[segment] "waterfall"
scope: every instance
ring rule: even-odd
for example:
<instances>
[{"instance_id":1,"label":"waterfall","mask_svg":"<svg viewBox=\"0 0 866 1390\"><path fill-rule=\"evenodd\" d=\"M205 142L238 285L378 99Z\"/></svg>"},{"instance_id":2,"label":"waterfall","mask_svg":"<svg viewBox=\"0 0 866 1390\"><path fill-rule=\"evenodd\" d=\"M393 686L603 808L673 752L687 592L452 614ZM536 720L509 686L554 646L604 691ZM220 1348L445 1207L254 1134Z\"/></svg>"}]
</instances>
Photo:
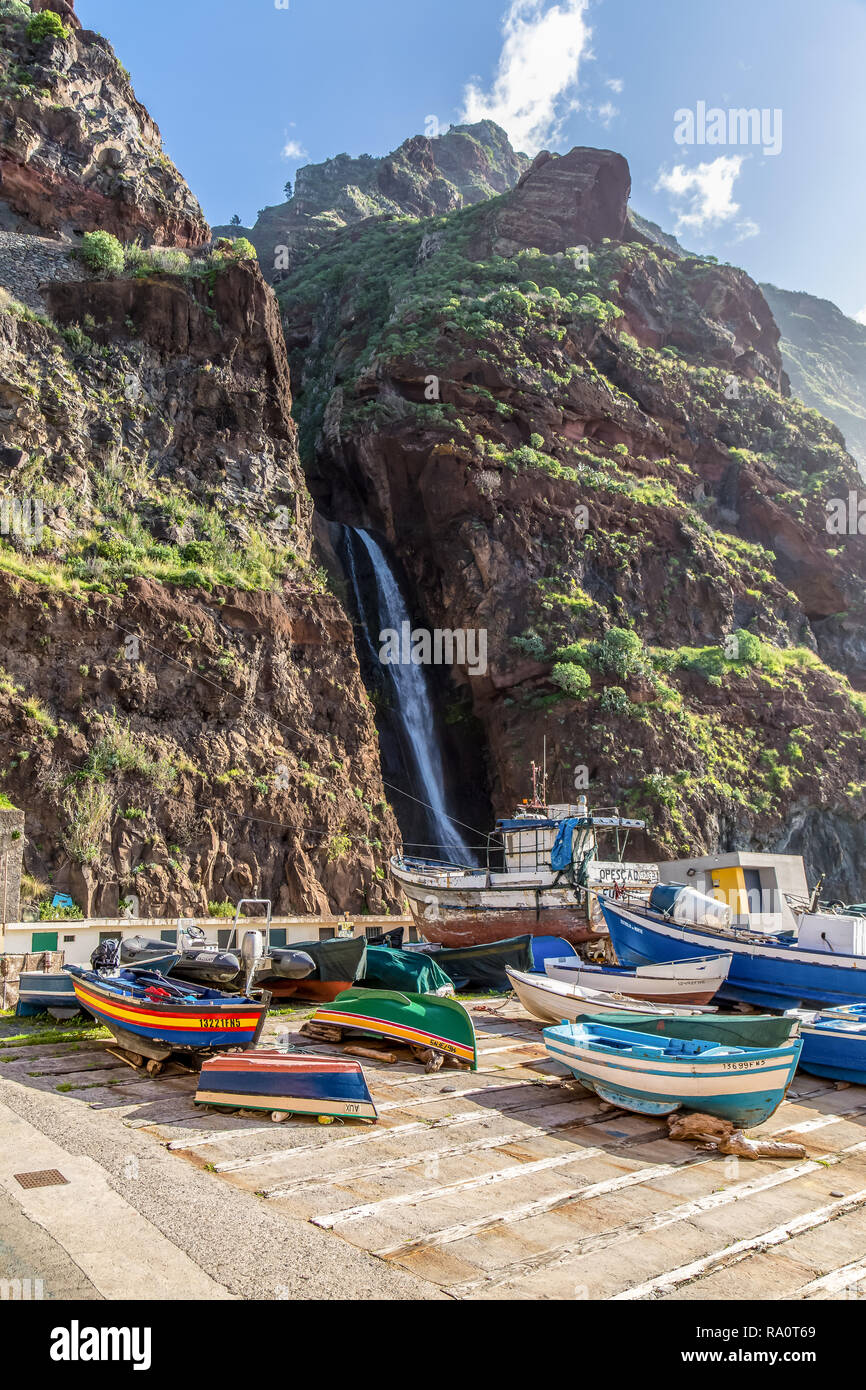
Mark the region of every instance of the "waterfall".
<instances>
[{"instance_id":1,"label":"waterfall","mask_svg":"<svg viewBox=\"0 0 866 1390\"><path fill-rule=\"evenodd\" d=\"M344 527L346 576L353 592L358 613L363 656L371 670L381 670L391 697L407 792L425 804L430 847L411 851L424 857L439 858L471 865L477 861L462 835L460 826L450 817L444 794L445 773L440 748L429 672L421 665L381 664L379 657L379 633L389 628L402 633L402 624L411 622L408 606L387 558L377 541L366 530ZM368 561L374 583L375 597L363 583L358 564L358 545Z\"/></svg>"}]
</instances>

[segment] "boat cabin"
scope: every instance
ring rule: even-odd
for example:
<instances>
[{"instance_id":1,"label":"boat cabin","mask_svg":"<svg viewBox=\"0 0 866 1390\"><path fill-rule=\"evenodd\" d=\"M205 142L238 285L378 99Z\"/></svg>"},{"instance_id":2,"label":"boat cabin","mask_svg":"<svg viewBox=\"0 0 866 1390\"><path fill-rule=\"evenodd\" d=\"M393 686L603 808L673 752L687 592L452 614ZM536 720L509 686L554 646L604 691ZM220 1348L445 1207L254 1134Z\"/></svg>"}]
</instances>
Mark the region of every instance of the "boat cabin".
<instances>
[{"instance_id":1,"label":"boat cabin","mask_svg":"<svg viewBox=\"0 0 866 1390\"><path fill-rule=\"evenodd\" d=\"M810 895L803 861L800 856L753 852L734 852L724 854L659 863L659 872L662 883L683 884L730 906L732 925L773 933L796 931L798 916L808 908Z\"/></svg>"}]
</instances>

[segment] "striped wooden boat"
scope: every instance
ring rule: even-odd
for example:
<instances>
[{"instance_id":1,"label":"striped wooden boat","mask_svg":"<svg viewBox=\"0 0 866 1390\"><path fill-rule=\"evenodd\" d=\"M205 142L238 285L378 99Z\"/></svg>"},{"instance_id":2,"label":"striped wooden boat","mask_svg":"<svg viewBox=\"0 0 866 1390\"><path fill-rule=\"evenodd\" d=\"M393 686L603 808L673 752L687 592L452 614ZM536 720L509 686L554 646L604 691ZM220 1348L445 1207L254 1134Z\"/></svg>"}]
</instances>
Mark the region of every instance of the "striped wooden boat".
<instances>
[{"instance_id":1,"label":"striped wooden boat","mask_svg":"<svg viewBox=\"0 0 866 1390\"><path fill-rule=\"evenodd\" d=\"M77 966L68 966L77 998L82 1007L109 1028L122 1046L134 1050L137 1041L139 1050L149 1056L166 1056L175 1051L213 1050L230 1047L248 1048L256 1042L266 1015L266 1004L238 995L230 995L198 985L178 983L152 972L123 970L104 976Z\"/></svg>"},{"instance_id":2,"label":"striped wooden boat","mask_svg":"<svg viewBox=\"0 0 866 1390\"><path fill-rule=\"evenodd\" d=\"M331 1004L318 1008L310 1021L389 1038L402 1043L443 1052L470 1064L472 1070L477 1069L477 1053L474 1026L471 1018L463 1006L455 1000L438 996L401 993L394 991L355 988L344 992Z\"/></svg>"},{"instance_id":3,"label":"striped wooden boat","mask_svg":"<svg viewBox=\"0 0 866 1390\"><path fill-rule=\"evenodd\" d=\"M593 1014L622 1010L630 1013L636 1008L634 999L566 983L541 974L521 972L506 966L506 973L512 988L526 1011L543 1022L577 1021ZM655 1016L696 1014L713 1011L711 1007L681 1004L662 1006L643 1001L640 1012Z\"/></svg>"},{"instance_id":4,"label":"striped wooden boat","mask_svg":"<svg viewBox=\"0 0 866 1390\"><path fill-rule=\"evenodd\" d=\"M194 1103L213 1107L264 1110L274 1113L355 1118L376 1120L377 1114L361 1065L353 1060L271 1050L253 1050L240 1053L224 1054L204 1060Z\"/></svg>"},{"instance_id":5,"label":"striped wooden boat","mask_svg":"<svg viewBox=\"0 0 866 1390\"><path fill-rule=\"evenodd\" d=\"M545 974L556 980L607 993L621 994L629 998L660 1004L667 1003L709 1004L726 980L732 961L731 955L712 955L685 960L634 967L589 964L576 956L561 958L548 958L544 964Z\"/></svg>"},{"instance_id":6,"label":"striped wooden boat","mask_svg":"<svg viewBox=\"0 0 866 1390\"><path fill-rule=\"evenodd\" d=\"M802 1044L798 1037L776 1048L742 1048L689 1039L662 1038L598 1024L565 1024L542 1030L546 1049L552 1059L565 1063L579 1081L605 1101L641 1114L666 1115L683 1108L710 1114L730 1121L739 1129L760 1124L771 1116L781 1103L799 1062Z\"/></svg>"},{"instance_id":7,"label":"striped wooden boat","mask_svg":"<svg viewBox=\"0 0 866 1390\"><path fill-rule=\"evenodd\" d=\"M820 1076L866 1085L866 1003L833 1008L814 1014L803 1012L801 1016L803 1046L800 1066L803 1071Z\"/></svg>"}]
</instances>

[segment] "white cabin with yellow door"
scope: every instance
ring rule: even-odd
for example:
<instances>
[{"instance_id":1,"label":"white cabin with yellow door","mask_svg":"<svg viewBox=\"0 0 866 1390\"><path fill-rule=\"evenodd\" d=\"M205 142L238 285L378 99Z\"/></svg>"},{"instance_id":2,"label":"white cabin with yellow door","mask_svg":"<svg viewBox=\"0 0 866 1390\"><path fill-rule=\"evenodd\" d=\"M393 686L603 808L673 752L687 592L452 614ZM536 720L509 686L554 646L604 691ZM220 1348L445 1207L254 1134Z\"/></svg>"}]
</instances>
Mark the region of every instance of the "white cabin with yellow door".
<instances>
[{"instance_id":1,"label":"white cabin with yellow door","mask_svg":"<svg viewBox=\"0 0 866 1390\"><path fill-rule=\"evenodd\" d=\"M807 908L810 894L803 861L800 856L753 852L734 852L723 854L659 863L661 882L685 884L728 905L735 925L765 932L796 931L798 916Z\"/></svg>"}]
</instances>

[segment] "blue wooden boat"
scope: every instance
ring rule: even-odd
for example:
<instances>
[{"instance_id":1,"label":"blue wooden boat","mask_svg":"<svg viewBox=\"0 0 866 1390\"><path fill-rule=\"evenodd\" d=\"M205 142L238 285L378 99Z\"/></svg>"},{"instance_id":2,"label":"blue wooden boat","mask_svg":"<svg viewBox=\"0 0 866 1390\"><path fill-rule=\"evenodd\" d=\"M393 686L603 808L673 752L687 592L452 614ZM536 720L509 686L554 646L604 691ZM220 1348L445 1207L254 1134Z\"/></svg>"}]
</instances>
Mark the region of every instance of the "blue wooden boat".
<instances>
[{"instance_id":1,"label":"blue wooden boat","mask_svg":"<svg viewBox=\"0 0 866 1390\"><path fill-rule=\"evenodd\" d=\"M56 972L34 971L22 972L19 979L16 1015L24 1017L35 1016L50 1010L79 1012L80 1006L76 997L71 976L63 970Z\"/></svg>"},{"instance_id":2,"label":"blue wooden boat","mask_svg":"<svg viewBox=\"0 0 866 1390\"><path fill-rule=\"evenodd\" d=\"M802 945L793 932L774 935L719 924L719 904L708 898L702 901L710 906L702 920L697 900L703 897L682 886L665 884L653 889L648 906L599 895L599 901L618 960L628 966L683 960L698 955L731 954L730 972L718 995L763 1007L782 1009L813 1005L843 1005L860 1002L866 997L866 955L846 954L823 942L819 933L809 932L809 946ZM689 912L677 913L681 895L689 894Z\"/></svg>"},{"instance_id":3,"label":"blue wooden boat","mask_svg":"<svg viewBox=\"0 0 866 1390\"><path fill-rule=\"evenodd\" d=\"M544 973L548 961L565 959L579 961L577 953L573 945L565 939L560 937L539 935L531 937L532 968L534 972Z\"/></svg>"},{"instance_id":4,"label":"blue wooden boat","mask_svg":"<svg viewBox=\"0 0 866 1390\"><path fill-rule=\"evenodd\" d=\"M580 1082L604 1100L631 1111L649 1115L666 1115L682 1108L715 1115L742 1129L762 1123L777 1110L797 1068L802 1045L799 1037L775 1048L754 1048L719 1045L711 1041L654 1036L603 1025L566 1023L542 1031L549 1057L565 1064Z\"/></svg>"},{"instance_id":5,"label":"blue wooden boat","mask_svg":"<svg viewBox=\"0 0 866 1390\"><path fill-rule=\"evenodd\" d=\"M273 1050L253 1050L245 1052L221 1054L203 1061L195 1104L232 1109L239 1108L269 1111L277 1117L292 1114L376 1120L377 1114L361 1065L352 1060Z\"/></svg>"},{"instance_id":6,"label":"blue wooden boat","mask_svg":"<svg viewBox=\"0 0 866 1390\"><path fill-rule=\"evenodd\" d=\"M257 1041L266 1016L266 1004L240 995L230 995L202 986L175 982L154 972L121 970L107 976L77 966L68 966L77 998L82 1008L106 1025L124 1049L162 1060L175 1051L211 1051L222 1048L251 1047Z\"/></svg>"},{"instance_id":7,"label":"blue wooden boat","mask_svg":"<svg viewBox=\"0 0 866 1390\"><path fill-rule=\"evenodd\" d=\"M800 1066L803 1071L820 1076L866 1085L866 1003L835 1008L815 1014L802 1016L801 1024L803 1044Z\"/></svg>"}]
</instances>

